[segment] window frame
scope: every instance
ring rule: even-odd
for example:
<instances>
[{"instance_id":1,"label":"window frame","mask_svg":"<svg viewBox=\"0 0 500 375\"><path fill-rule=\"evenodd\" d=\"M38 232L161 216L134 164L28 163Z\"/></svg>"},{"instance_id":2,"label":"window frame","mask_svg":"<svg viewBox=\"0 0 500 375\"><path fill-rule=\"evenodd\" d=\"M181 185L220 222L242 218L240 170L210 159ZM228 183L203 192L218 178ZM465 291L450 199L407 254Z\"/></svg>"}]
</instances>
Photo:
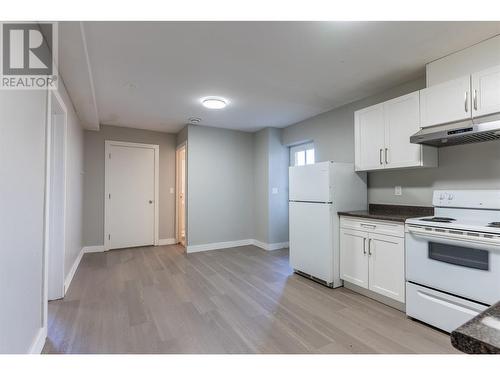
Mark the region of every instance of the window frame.
<instances>
[{"instance_id":1,"label":"window frame","mask_svg":"<svg viewBox=\"0 0 500 375\"><path fill-rule=\"evenodd\" d=\"M314 142L304 142L306 143L297 144L299 145L290 146L290 166L299 166L310 165L315 163L316 156L315 153L315 147ZM307 160L307 151L309 150L313 150L314 155L314 159L312 163L308 163ZM300 164L300 165L297 163L297 156L299 152L304 152L304 164Z\"/></svg>"}]
</instances>

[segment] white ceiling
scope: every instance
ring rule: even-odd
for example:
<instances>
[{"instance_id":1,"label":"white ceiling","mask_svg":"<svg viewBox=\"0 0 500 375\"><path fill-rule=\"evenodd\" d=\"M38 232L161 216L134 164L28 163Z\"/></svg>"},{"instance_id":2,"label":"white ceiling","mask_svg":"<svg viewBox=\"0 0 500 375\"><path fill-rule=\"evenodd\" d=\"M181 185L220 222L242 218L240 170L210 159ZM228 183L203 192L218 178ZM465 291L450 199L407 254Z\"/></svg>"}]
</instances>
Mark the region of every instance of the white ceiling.
<instances>
[{"instance_id":1,"label":"white ceiling","mask_svg":"<svg viewBox=\"0 0 500 375\"><path fill-rule=\"evenodd\" d=\"M71 96L86 97L85 105L75 104L80 117L89 111L89 94L83 94L81 90L94 87L99 123L177 133L191 117L201 117L201 125L253 131L266 127L284 127L339 106L376 93L423 75L426 63L500 33L500 22L83 22L83 39L86 43L91 72L83 59L75 59L77 44L72 42L73 32L64 33L64 28L80 27L79 23L68 23L61 28L61 69L64 81L69 81L65 75L90 79L92 84L80 85L77 80L67 86ZM217 111L202 108L199 98L213 95L226 97L232 102L226 109Z\"/></svg>"}]
</instances>

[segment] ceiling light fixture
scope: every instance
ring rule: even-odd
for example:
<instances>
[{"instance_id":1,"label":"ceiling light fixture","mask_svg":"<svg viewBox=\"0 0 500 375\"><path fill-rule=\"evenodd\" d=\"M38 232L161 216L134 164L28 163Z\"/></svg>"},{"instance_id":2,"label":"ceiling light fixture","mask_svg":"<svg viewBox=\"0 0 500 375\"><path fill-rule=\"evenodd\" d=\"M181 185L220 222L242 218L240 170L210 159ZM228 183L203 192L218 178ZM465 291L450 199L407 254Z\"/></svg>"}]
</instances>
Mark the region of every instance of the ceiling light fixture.
<instances>
[{"instance_id":1,"label":"ceiling light fixture","mask_svg":"<svg viewBox=\"0 0 500 375\"><path fill-rule=\"evenodd\" d=\"M221 109L225 108L228 104L228 102L226 99L218 97L208 97L200 99L203 106L209 109Z\"/></svg>"}]
</instances>

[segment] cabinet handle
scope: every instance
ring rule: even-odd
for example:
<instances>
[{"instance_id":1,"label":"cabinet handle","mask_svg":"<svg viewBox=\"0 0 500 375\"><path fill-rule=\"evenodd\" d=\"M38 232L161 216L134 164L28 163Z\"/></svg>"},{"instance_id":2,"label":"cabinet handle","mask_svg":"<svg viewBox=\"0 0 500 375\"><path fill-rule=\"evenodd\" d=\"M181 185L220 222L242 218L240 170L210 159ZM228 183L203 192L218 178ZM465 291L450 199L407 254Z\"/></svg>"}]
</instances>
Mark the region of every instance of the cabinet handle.
<instances>
[{"instance_id":1,"label":"cabinet handle","mask_svg":"<svg viewBox=\"0 0 500 375\"><path fill-rule=\"evenodd\" d=\"M383 150L381 147L379 155L379 161L380 165L383 165L382 156Z\"/></svg>"},{"instance_id":2,"label":"cabinet handle","mask_svg":"<svg viewBox=\"0 0 500 375\"><path fill-rule=\"evenodd\" d=\"M474 110L477 110L478 109L477 104L477 91L475 88L474 93L473 99L474 105Z\"/></svg>"},{"instance_id":3,"label":"cabinet handle","mask_svg":"<svg viewBox=\"0 0 500 375\"><path fill-rule=\"evenodd\" d=\"M388 161L388 148L385 148L385 162L386 164L390 163Z\"/></svg>"},{"instance_id":4,"label":"cabinet handle","mask_svg":"<svg viewBox=\"0 0 500 375\"><path fill-rule=\"evenodd\" d=\"M465 110L466 114L468 111L468 91L466 91L465 94L465 104L464 102Z\"/></svg>"},{"instance_id":5,"label":"cabinet handle","mask_svg":"<svg viewBox=\"0 0 500 375\"><path fill-rule=\"evenodd\" d=\"M368 255L371 256L372 254L371 249L371 245L372 239L370 238L368 242Z\"/></svg>"},{"instance_id":6,"label":"cabinet handle","mask_svg":"<svg viewBox=\"0 0 500 375\"><path fill-rule=\"evenodd\" d=\"M367 254L366 249L366 239L368 238L364 237L363 240L363 254L365 255Z\"/></svg>"},{"instance_id":7,"label":"cabinet handle","mask_svg":"<svg viewBox=\"0 0 500 375\"><path fill-rule=\"evenodd\" d=\"M376 225L368 224L361 223L360 226L366 228L375 229L376 227Z\"/></svg>"}]
</instances>

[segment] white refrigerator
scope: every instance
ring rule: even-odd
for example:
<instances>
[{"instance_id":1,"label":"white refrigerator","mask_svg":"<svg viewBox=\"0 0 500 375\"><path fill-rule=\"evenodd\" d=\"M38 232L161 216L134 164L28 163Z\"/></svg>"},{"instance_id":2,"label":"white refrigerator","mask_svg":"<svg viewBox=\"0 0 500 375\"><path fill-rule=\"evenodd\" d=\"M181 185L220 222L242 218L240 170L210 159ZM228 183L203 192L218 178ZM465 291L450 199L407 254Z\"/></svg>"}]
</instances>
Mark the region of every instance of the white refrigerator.
<instances>
[{"instance_id":1,"label":"white refrigerator","mask_svg":"<svg viewBox=\"0 0 500 375\"><path fill-rule=\"evenodd\" d=\"M289 167L289 232L290 266L298 273L314 279L334 288L341 286L339 259L339 211L365 210L367 206L367 194L366 173L354 172L354 163L344 163L328 161L310 165Z\"/></svg>"}]
</instances>

